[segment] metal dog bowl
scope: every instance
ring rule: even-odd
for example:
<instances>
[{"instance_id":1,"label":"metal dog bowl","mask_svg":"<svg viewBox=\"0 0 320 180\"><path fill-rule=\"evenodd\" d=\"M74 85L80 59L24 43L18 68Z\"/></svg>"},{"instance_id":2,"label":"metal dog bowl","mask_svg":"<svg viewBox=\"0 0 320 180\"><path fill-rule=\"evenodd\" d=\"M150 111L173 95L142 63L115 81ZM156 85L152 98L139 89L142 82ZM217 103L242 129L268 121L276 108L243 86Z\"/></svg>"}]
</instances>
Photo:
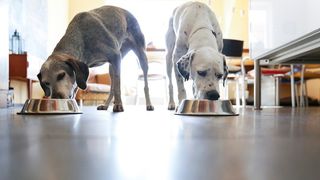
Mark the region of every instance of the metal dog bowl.
<instances>
[{"instance_id":1,"label":"metal dog bowl","mask_svg":"<svg viewBox=\"0 0 320 180\"><path fill-rule=\"evenodd\" d=\"M209 116L234 116L239 115L239 114L235 112L231 103L229 100L214 100L216 101L203 99L199 100L190 100L184 99L180 104L176 110L176 114L178 115L182 115Z\"/></svg>"},{"instance_id":2,"label":"metal dog bowl","mask_svg":"<svg viewBox=\"0 0 320 180\"><path fill-rule=\"evenodd\" d=\"M73 99L27 99L25 103L20 113L19 111L18 114L80 114L82 113L79 108L75 100Z\"/></svg>"}]
</instances>

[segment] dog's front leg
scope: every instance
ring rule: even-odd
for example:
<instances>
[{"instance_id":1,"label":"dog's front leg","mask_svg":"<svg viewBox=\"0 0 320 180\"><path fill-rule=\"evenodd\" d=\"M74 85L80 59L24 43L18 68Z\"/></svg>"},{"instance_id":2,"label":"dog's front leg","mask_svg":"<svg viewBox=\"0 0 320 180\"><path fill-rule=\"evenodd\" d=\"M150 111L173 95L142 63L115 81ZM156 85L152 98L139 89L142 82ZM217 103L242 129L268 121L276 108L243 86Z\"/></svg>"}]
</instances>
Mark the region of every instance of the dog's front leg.
<instances>
[{"instance_id":1,"label":"dog's front leg","mask_svg":"<svg viewBox=\"0 0 320 180\"><path fill-rule=\"evenodd\" d=\"M113 99L114 95L114 88L113 83L114 85L113 81L114 83L114 72L111 64L109 64L109 73L111 78L111 82L110 93L107 100L106 100L105 104L99 105L97 108L97 110L108 110L108 108L112 99Z\"/></svg>"},{"instance_id":2,"label":"dog's front leg","mask_svg":"<svg viewBox=\"0 0 320 180\"><path fill-rule=\"evenodd\" d=\"M181 45L177 47L176 46L173 56L173 60L175 64L174 66L174 70L177 86L178 91L178 95L179 105L183 99L186 99L186 91L184 85L184 80L182 76L179 72L178 67L176 64L179 59L184 55L187 53L187 47Z\"/></svg>"},{"instance_id":3,"label":"dog's front leg","mask_svg":"<svg viewBox=\"0 0 320 180\"><path fill-rule=\"evenodd\" d=\"M166 55L166 65L167 75L169 83L168 90L169 88L169 99L168 110L174 110L175 108L175 104L173 94L172 74L173 66L173 50L174 52L176 38L175 33L173 29L173 18L170 18L170 21L168 30L166 34L166 46L167 50Z\"/></svg>"},{"instance_id":4,"label":"dog's front leg","mask_svg":"<svg viewBox=\"0 0 320 180\"><path fill-rule=\"evenodd\" d=\"M106 104L99 105L97 108L97 110L108 110L109 105L114 96L112 88L112 83L111 86L110 90L111 88L111 90L107 100L105 103Z\"/></svg>"},{"instance_id":5,"label":"dog's front leg","mask_svg":"<svg viewBox=\"0 0 320 180\"><path fill-rule=\"evenodd\" d=\"M175 104L173 95L173 91L172 74L173 67L172 56L172 49L171 52L167 52L166 59L167 71L167 75L169 83L168 90L169 88L169 99L168 110L174 110L175 108Z\"/></svg>"},{"instance_id":6,"label":"dog's front leg","mask_svg":"<svg viewBox=\"0 0 320 180\"><path fill-rule=\"evenodd\" d=\"M184 85L184 81L183 77L179 74L177 67L174 68L175 72L176 82L177 82L178 96L179 104L181 103L183 99L186 99L186 91Z\"/></svg>"}]
</instances>

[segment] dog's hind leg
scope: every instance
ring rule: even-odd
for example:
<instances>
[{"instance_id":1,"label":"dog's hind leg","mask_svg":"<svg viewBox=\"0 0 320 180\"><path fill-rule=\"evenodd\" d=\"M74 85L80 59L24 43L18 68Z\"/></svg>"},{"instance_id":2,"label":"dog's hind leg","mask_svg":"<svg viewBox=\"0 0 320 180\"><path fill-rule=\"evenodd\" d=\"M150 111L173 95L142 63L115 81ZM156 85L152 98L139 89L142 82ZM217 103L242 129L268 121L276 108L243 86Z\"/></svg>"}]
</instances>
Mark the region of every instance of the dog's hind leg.
<instances>
[{"instance_id":1,"label":"dog's hind leg","mask_svg":"<svg viewBox=\"0 0 320 180\"><path fill-rule=\"evenodd\" d=\"M110 93L106 101L103 105L99 105L97 108L97 110L107 110L110 104L110 103L114 96L113 85L113 71L112 66L113 65L109 64L109 73L111 78L111 82Z\"/></svg>"},{"instance_id":2,"label":"dog's hind leg","mask_svg":"<svg viewBox=\"0 0 320 180\"><path fill-rule=\"evenodd\" d=\"M148 72L148 62L145 51L145 41L144 36L141 31L139 25L137 21L134 17L130 17L132 18L128 18L128 24L131 24L128 29L128 34L130 35L128 40L130 45L131 45L131 48L137 56L139 60L140 65L143 71L145 86L144 85L144 90L146 102L146 109L149 111L155 110L151 103L150 99L148 83L148 76L147 78Z\"/></svg>"},{"instance_id":3,"label":"dog's hind leg","mask_svg":"<svg viewBox=\"0 0 320 180\"><path fill-rule=\"evenodd\" d=\"M146 109L149 111L153 111L154 109L154 108L151 103L149 92L148 81L148 76L147 78L148 72L148 64L147 57L143 48L133 48L133 50L138 57L141 68L143 72L145 87L144 85L144 90L146 102Z\"/></svg>"},{"instance_id":4,"label":"dog's hind leg","mask_svg":"<svg viewBox=\"0 0 320 180\"><path fill-rule=\"evenodd\" d=\"M173 91L172 77L173 61L172 56L175 45L175 39L176 39L174 31L172 25L172 19L171 17L168 30L166 34L166 46L167 50L166 55L166 65L167 75L169 83L168 90L169 88L169 99L168 110L173 110L175 109L175 105Z\"/></svg>"},{"instance_id":5,"label":"dog's hind leg","mask_svg":"<svg viewBox=\"0 0 320 180\"><path fill-rule=\"evenodd\" d=\"M112 68L111 67L112 71L112 88L111 92L112 91L114 95L114 99L113 112L120 112L124 111L121 98L121 91L120 84L121 86L120 78L121 62L121 58L119 58L119 59L113 62L113 64L111 64Z\"/></svg>"}]
</instances>

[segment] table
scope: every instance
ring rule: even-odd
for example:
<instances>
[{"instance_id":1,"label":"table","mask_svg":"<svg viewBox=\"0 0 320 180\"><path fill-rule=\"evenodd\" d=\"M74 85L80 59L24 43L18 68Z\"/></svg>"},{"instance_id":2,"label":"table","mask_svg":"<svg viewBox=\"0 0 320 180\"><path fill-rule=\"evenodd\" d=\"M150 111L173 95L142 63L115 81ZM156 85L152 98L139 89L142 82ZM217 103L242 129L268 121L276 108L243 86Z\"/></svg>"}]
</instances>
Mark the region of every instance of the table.
<instances>
[{"instance_id":1,"label":"table","mask_svg":"<svg viewBox=\"0 0 320 180\"><path fill-rule=\"evenodd\" d=\"M320 63L320 28L319 28L301 37L279 47L265 53L259 56L254 58L255 81L254 86L254 107L257 111L261 109L261 72L260 65L277 64L293 64L316 64ZM293 75L291 78L291 88L294 83ZM294 88L291 89L291 94L294 94ZM293 74L293 68L291 68L291 74ZM292 102L294 102L294 98L292 95ZM296 103L292 103L293 105Z\"/></svg>"},{"instance_id":2,"label":"table","mask_svg":"<svg viewBox=\"0 0 320 180\"><path fill-rule=\"evenodd\" d=\"M32 98L32 83L38 81L34 78L31 78L28 73L29 63L27 58L27 54L10 54L9 57L9 82L12 80L23 81L27 83L27 85L28 99Z\"/></svg>"}]
</instances>

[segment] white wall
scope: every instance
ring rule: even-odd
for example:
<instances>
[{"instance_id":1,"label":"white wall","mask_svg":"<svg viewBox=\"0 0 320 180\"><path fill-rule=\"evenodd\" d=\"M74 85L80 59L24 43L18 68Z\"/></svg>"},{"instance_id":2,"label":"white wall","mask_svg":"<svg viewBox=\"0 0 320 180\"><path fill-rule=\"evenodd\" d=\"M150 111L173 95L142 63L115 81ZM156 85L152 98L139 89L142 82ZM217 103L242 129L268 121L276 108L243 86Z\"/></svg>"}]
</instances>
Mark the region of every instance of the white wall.
<instances>
[{"instance_id":1,"label":"white wall","mask_svg":"<svg viewBox=\"0 0 320 180\"><path fill-rule=\"evenodd\" d=\"M68 1L64 0L48 0L48 43L47 41L48 52L51 53L56 45L60 39L64 34L68 24L68 15L69 5Z\"/></svg>"},{"instance_id":2,"label":"white wall","mask_svg":"<svg viewBox=\"0 0 320 180\"><path fill-rule=\"evenodd\" d=\"M8 90L8 58L9 48L8 29L8 0L0 0L0 22L1 26L0 31L0 77L0 108L6 107L6 90Z\"/></svg>"},{"instance_id":3,"label":"white wall","mask_svg":"<svg viewBox=\"0 0 320 180\"><path fill-rule=\"evenodd\" d=\"M8 62L9 46L8 27L8 17L9 11L8 13L9 8L8 4L8 0L0 0L0 22L1 26L0 31L0 75L0 89L8 89L8 71L9 67Z\"/></svg>"},{"instance_id":4,"label":"white wall","mask_svg":"<svg viewBox=\"0 0 320 180\"><path fill-rule=\"evenodd\" d=\"M47 48L49 55L52 52L58 42L64 34L68 24L68 11L69 5L68 1L62 0L48 0L48 31ZM43 90L41 88L40 83L33 83L33 91L32 93L33 97L31 98L42 98L44 94ZM20 91L17 97L16 95L15 102L19 103L24 102L27 97L27 94ZM22 91L26 88L24 84L16 84Z\"/></svg>"},{"instance_id":5,"label":"white wall","mask_svg":"<svg viewBox=\"0 0 320 180\"><path fill-rule=\"evenodd\" d=\"M247 48L249 47L248 38L248 27L249 29L248 20L248 0L223 0L223 22L222 29L224 38L236 39L245 41L244 42L244 47Z\"/></svg>"},{"instance_id":6,"label":"white wall","mask_svg":"<svg viewBox=\"0 0 320 180\"><path fill-rule=\"evenodd\" d=\"M47 47L47 50L49 56L58 42L65 32L68 24L68 17L69 5L68 1L62 0L47 0L48 8L48 13L47 26L48 32L46 44L43 45ZM17 81L12 81L10 85L14 87L14 102L19 104L24 103L27 98L27 88L25 82ZM33 83L33 87L32 98L42 98L44 94L41 88L39 82ZM39 61L39 68L45 59L37 59L35 57L27 57L33 59L33 64L36 59L38 63ZM32 72L33 75L38 73L39 69L35 69L35 72ZM28 54L28 56L33 56L29 54Z\"/></svg>"},{"instance_id":7,"label":"white wall","mask_svg":"<svg viewBox=\"0 0 320 180\"><path fill-rule=\"evenodd\" d=\"M78 13L81 12L86 11L100 7L104 5L105 5L106 0L69 0L69 14L68 19L69 17L69 23L73 17Z\"/></svg>"},{"instance_id":8,"label":"white wall","mask_svg":"<svg viewBox=\"0 0 320 180\"><path fill-rule=\"evenodd\" d=\"M264 53L287 43L308 33L320 27L320 13L319 9L320 5L320 1L318 0L256 0L250 0L250 43L251 53L253 58L258 56Z\"/></svg>"}]
</instances>

